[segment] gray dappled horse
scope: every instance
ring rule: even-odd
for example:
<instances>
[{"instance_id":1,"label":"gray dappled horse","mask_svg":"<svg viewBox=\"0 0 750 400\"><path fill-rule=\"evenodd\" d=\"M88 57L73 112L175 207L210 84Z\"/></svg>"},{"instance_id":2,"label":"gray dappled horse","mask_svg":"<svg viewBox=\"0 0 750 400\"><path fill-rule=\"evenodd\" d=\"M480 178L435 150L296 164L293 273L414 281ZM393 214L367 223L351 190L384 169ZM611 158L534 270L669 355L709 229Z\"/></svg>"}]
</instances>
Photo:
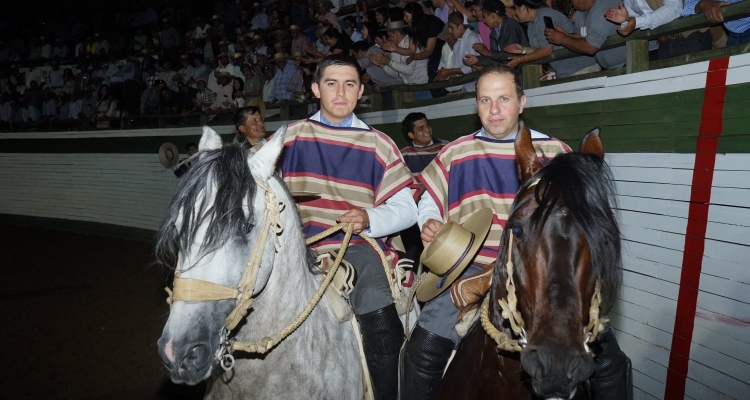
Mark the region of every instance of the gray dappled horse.
<instances>
[{"instance_id":1,"label":"gray dappled horse","mask_svg":"<svg viewBox=\"0 0 750 400\"><path fill-rule=\"evenodd\" d=\"M319 284L310 271L314 258L306 246L300 219L292 197L279 175L273 172L282 149L286 128L282 127L264 147L253 156L238 145L222 146L221 138L210 128L204 128L196 161L180 183L159 233L157 251L160 261L174 264L179 255L178 271L181 278L199 279L230 287L237 287L257 239L266 206L266 192L255 179L269 187L284 206L280 214L283 229L278 236L280 247L276 252L273 232L268 235L253 295L256 299L246 319L235 331L235 338L242 341L258 340L280 330L301 313ZM194 385L209 378L206 398L262 399L359 399L363 397L362 375L356 339L350 323L340 323L324 298L300 328L263 356L235 354L238 358L233 371L223 374L215 373L225 319L235 306L235 300L197 302L173 301L168 321L158 342L159 353L174 382Z\"/></svg>"}]
</instances>

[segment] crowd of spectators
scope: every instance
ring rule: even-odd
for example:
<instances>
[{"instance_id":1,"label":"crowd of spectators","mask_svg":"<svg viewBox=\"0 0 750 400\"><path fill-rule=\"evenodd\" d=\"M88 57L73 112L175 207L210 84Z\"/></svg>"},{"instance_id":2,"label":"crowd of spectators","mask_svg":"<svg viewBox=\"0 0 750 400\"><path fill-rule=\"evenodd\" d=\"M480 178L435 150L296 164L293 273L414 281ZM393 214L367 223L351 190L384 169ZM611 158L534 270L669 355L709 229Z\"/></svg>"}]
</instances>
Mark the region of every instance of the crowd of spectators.
<instances>
[{"instance_id":1,"label":"crowd of spectators","mask_svg":"<svg viewBox=\"0 0 750 400\"><path fill-rule=\"evenodd\" d=\"M496 63L507 63L514 67L546 58L555 49L567 48L581 55L549 63L542 79L556 79L625 65L625 47L599 51L606 38L613 35L630 35L635 29L654 29L679 17L703 12L715 27L665 36L649 43L651 59L666 58L750 41L750 17L724 23L720 8L728 3L709 0L591 0L470 0L394 1L386 7L358 0L301 0L254 2L250 0L216 0L205 15L186 4L166 3L158 12L144 1L123 12L101 13L86 23L71 16L35 27L33 36L0 35L0 124L13 124L13 129L32 129L40 122L52 122L56 129L108 128L138 122L137 115L166 115L170 124L194 124L207 112L221 119L222 112L249 106L259 107L265 117L267 106L280 102L300 102L312 98L311 85L316 63L329 54L352 54L366 72L364 81L375 93L395 84L419 84L449 80ZM440 89L415 91L410 95L416 100L474 91L473 82ZM124 116L135 117L123 123Z\"/></svg>"}]
</instances>

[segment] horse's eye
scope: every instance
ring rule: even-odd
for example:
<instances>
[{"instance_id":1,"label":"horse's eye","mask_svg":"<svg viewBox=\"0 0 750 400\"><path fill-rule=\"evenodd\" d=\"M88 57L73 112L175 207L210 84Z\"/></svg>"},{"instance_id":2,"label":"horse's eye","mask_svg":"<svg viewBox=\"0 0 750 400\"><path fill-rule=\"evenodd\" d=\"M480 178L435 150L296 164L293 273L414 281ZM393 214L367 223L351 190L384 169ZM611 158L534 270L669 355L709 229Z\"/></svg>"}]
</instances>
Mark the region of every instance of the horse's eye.
<instances>
[{"instance_id":1,"label":"horse's eye","mask_svg":"<svg viewBox=\"0 0 750 400\"><path fill-rule=\"evenodd\" d=\"M522 227L516 224L512 224L510 228L511 228L511 231L516 238L517 236L517 238L522 236L523 231Z\"/></svg>"},{"instance_id":2,"label":"horse's eye","mask_svg":"<svg viewBox=\"0 0 750 400\"><path fill-rule=\"evenodd\" d=\"M243 223L241 227L241 232L242 230L243 234L247 234L252 230L253 226L251 223L246 223L248 222L244 223Z\"/></svg>"}]
</instances>

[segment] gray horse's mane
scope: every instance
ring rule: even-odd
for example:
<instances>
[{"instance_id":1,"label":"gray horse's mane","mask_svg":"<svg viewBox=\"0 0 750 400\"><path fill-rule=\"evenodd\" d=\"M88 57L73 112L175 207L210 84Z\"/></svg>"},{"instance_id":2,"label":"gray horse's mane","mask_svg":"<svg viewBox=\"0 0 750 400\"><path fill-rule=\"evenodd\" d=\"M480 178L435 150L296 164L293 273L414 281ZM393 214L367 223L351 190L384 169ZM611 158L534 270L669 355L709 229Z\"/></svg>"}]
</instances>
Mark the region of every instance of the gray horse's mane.
<instances>
[{"instance_id":1,"label":"gray horse's mane","mask_svg":"<svg viewBox=\"0 0 750 400\"><path fill-rule=\"evenodd\" d=\"M248 154L239 144L231 144L218 149L201 151L193 165L181 180L157 235L156 252L157 262L172 266L176 262L178 252L187 253L194 241L197 230L203 223L208 222L207 232L200 248L201 254L207 254L223 246L231 238L239 238L245 240L246 235L252 228L253 205L252 200L255 195L256 185L246 161ZM210 185L215 185L215 196L213 204L209 207L210 202L203 195ZM244 198L251 199L247 205L250 209L249 217L244 216L242 204ZM178 230L175 223L181 216L182 222Z\"/></svg>"}]
</instances>

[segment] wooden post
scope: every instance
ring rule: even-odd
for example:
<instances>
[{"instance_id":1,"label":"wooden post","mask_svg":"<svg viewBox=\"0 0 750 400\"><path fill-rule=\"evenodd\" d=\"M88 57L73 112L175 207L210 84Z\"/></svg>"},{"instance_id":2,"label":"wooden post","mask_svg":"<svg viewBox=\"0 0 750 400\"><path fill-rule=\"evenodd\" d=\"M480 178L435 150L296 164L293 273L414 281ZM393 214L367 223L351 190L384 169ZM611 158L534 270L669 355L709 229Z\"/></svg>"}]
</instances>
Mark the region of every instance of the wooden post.
<instances>
[{"instance_id":1,"label":"wooden post","mask_svg":"<svg viewBox=\"0 0 750 400\"><path fill-rule=\"evenodd\" d=\"M402 109L404 105L404 92L397 90L394 88L392 92L393 103L394 109Z\"/></svg>"},{"instance_id":2,"label":"wooden post","mask_svg":"<svg viewBox=\"0 0 750 400\"><path fill-rule=\"evenodd\" d=\"M281 121L286 121L290 119L290 106L287 104L280 104L280 117Z\"/></svg>"},{"instance_id":3,"label":"wooden post","mask_svg":"<svg viewBox=\"0 0 750 400\"><path fill-rule=\"evenodd\" d=\"M541 71L541 65L535 64L528 64L523 66L522 72L523 78L523 89L529 89L536 88L540 86Z\"/></svg>"},{"instance_id":4,"label":"wooden post","mask_svg":"<svg viewBox=\"0 0 750 400\"><path fill-rule=\"evenodd\" d=\"M380 111L383 109L382 100L382 94L380 93L373 92L369 94L371 105L371 111Z\"/></svg>"},{"instance_id":5,"label":"wooden post","mask_svg":"<svg viewBox=\"0 0 750 400\"><path fill-rule=\"evenodd\" d=\"M649 71L649 59L648 40L631 40L626 42L626 73L629 74L638 72Z\"/></svg>"}]
</instances>

